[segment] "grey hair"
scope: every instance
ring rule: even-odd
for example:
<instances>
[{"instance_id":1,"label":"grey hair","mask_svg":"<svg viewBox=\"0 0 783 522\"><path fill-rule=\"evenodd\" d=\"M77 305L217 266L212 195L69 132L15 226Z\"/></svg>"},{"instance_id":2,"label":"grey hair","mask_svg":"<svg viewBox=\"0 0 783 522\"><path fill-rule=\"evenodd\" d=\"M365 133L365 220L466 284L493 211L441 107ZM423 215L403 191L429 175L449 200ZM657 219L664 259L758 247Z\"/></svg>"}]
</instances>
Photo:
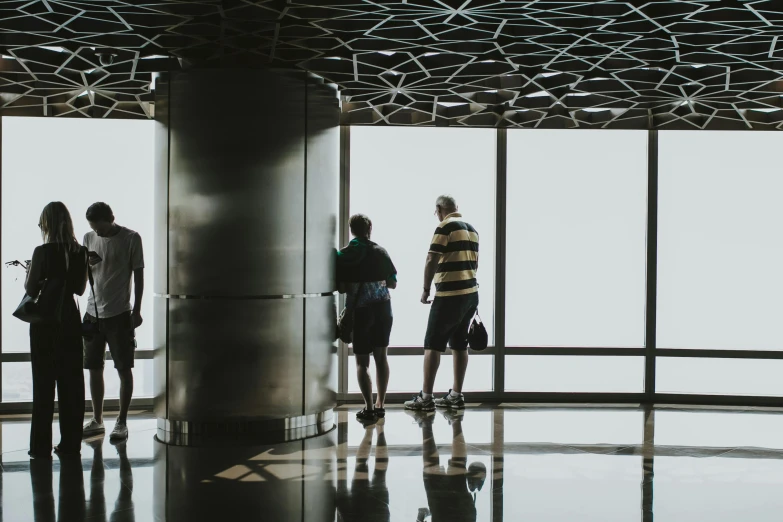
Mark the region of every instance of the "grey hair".
<instances>
[{"instance_id":1,"label":"grey hair","mask_svg":"<svg viewBox=\"0 0 783 522\"><path fill-rule=\"evenodd\" d=\"M452 196L446 195L440 195L436 201L436 205L441 207L446 210L451 210L456 211L458 208L456 201Z\"/></svg>"}]
</instances>

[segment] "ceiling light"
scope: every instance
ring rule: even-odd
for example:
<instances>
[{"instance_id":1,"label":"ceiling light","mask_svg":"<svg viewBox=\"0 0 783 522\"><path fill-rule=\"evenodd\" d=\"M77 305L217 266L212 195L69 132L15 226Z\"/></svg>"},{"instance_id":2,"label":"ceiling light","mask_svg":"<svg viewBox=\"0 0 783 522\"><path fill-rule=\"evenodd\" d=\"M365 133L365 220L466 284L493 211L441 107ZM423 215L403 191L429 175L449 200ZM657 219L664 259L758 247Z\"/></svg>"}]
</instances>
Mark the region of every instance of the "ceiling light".
<instances>
[{"instance_id":1,"label":"ceiling light","mask_svg":"<svg viewBox=\"0 0 783 522\"><path fill-rule=\"evenodd\" d=\"M391 56L397 53L393 51L378 51L379 54L382 54L387 56Z\"/></svg>"},{"instance_id":2,"label":"ceiling light","mask_svg":"<svg viewBox=\"0 0 783 522\"><path fill-rule=\"evenodd\" d=\"M612 110L608 108L584 108L586 109L582 109L586 112L592 112L590 113L598 112L602 112Z\"/></svg>"},{"instance_id":3,"label":"ceiling light","mask_svg":"<svg viewBox=\"0 0 783 522\"><path fill-rule=\"evenodd\" d=\"M432 56L440 54L441 53L435 52L428 52L423 55L426 57Z\"/></svg>"},{"instance_id":4,"label":"ceiling light","mask_svg":"<svg viewBox=\"0 0 783 522\"><path fill-rule=\"evenodd\" d=\"M782 110L781 108L759 108L755 109L750 109L757 112L768 113L774 112Z\"/></svg>"},{"instance_id":5,"label":"ceiling light","mask_svg":"<svg viewBox=\"0 0 783 522\"><path fill-rule=\"evenodd\" d=\"M1 59L14 60L16 59L16 57L8 55L0 55L3 58Z\"/></svg>"},{"instance_id":6,"label":"ceiling light","mask_svg":"<svg viewBox=\"0 0 783 522\"><path fill-rule=\"evenodd\" d=\"M559 75L563 73L560 72L550 72L546 73L541 73L541 76L545 78L546 78Z\"/></svg>"},{"instance_id":7,"label":"ceiling light","mask_svg":"<svg viewBox=\"0 0 783 522\"><path fill-rule=\"evenodd\" d=\"M467 104L466 102L437 102L438 104L447 107L452 107L464 105L468 105Z\"/></svg>"},{"instance_id":8,"label":"ceiling light","mask_svg":"<svg viewBox=\"0 0 783 522\"><path fill-rule=\"evenodd\" d=\"M549 93L546 91L540 91L524 96L529 98L540 97L549 96Z\"/></svg>"},{"instance_id":9,"label":"ceiling light","mask_svg":"<svg viewBox=\"0 0 783 522\"><path fill-rule=\"evenodd\" d=\"M146 56L140 58L142 59L164 59L168 58L168 56L162 55L149 55L151 56Z\"/></svg>"},{"instance_id":10,"label":"ceiling light","mask_svg":"<svg viewBox=\"0 0 783 522\"><path fill-rule=\"evenodd\" d=\"M78 97L83 97L83 96L91 94L91 92L89 89L85 89L85 90L81 92L81 93L76 96Z\"/></svg>"},{"instance_id":11,"label":"ceiling light","mask_svg":"<svg viewBox=\"0 0 783 522\"><path fill-rule=\"evenodd\" d=\"M340 57L336 57L337 56L333 57L325 57L325 59L332 60L342 60L342 58Z\"/></svg>"},{"instance_id":12,"label":"ceiling light","mask_svg":"<svg viewBox=\"0 0 783 522\"><path fill-rule=\"evenodd\" d=\"M62 47L58 46L40 46L40 48L45 49L52 51L61 53L66 52L68 51Z\"/></svg>"}]
</instances>

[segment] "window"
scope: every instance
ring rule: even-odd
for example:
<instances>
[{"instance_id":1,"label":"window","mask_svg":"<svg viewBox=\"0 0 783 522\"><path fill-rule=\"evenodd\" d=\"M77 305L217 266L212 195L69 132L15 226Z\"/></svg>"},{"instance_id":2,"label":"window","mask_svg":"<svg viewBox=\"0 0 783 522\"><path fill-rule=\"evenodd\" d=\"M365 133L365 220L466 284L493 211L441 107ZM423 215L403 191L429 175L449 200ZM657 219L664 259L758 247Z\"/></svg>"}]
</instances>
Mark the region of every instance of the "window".
<instances>
[{"instance_id":1,"label":"window","mask_svg":"<svg viewBox=\"0 0 783 522\"><path fill-rule=\"evenodd\" d=\"M366 213L373 222L372 239L388 251L398 271L399 287L392 292L394 323L391 336L391 346L422 346L426 328L429 308L419 303L422 291L424 261L438 221L434 214L436 197L445 194L455 197L463 217L476 228L480 236L479 282L482 317L486 322L491 342L494 304L495 224L495 162L496 132L491 129L409 128L386 127L352 127L351 132L350 213Z\"/></svg>"},{"instance_id":2,"label":"window","mask_svg":"<svg viewBox=\"0 0 783 522\"><path fill-rule=\"evenodd\" d=\"M393 357L390 361L390 377L388 393L403 392L417 393L421 389L423 376L423 364L424 356L405 356ZM493 357L485 355L475 356L470 356L463 389L464 392L491 391L493 375L492 366ZM435 382L434 389L435 393L447 392L451 389L453 381L453 361L451 355L443 355ZM354 370L355 366L354 357L349 357L349 377L348 384L350 393L360 393Z\"/></svg>"},{"instance_id":3,"label":"window","mask_svg":"<svg viewBox=\"0 0 783 522\"><path fill-rule=\"evenodd\" d=\"M602 356L598 357L576 356L539 356L505 355L505 387L507 391L533 392L608 393L641 393L644 388L644 357L622 357Z\"/></svg>"},{"instance_id":4,"label":"window","mask_svg":"<svg viewBox=\"0 0 783 522\"><path fill-rule=\"evenodd\" d=\"M633 347L644 346L646 238L647 133L638 131L607 131L513 130L508 132L506 342L508 346Z\"/></svg>"},{"instance_id":5,"label":"window","mask_svg":"<svg viewBox=\"0 0 783 522\"><path fill-rule=\"evenodd\" d=\"M659 134L658 307L657 328L657 346L661 348L783 350L783 332L778 325L783 314L783 236L780 229L783 217L780 195L783 191L779 152L783 146L783 135L776 133L744 132L704 132L666 131Z\"/></svg>"},{"instance_id":6,"label":"window","mask_svg":"<svg viewBox=\"0 0 783 522\"><path fill-rule=\"evenodd\" d=\"M780 377L783 373L783 360L725 359L701 358L658 357L656 372L656 391L662 393L769 396L783 396L783 382Z\"/></svg>"},{"instance_id":7,"label":"window","mask_svg":"<svg viewBox=\"0 0 783 522\"><path fill-rule=\"evenodd\" d=\"M97 201L105 201L112 206L118 223L138 231L143 239L147 280L142 312L145 322L136 332L139 350L152 349L152 325L153 193L153 121L4 117L2 139L2 261L30 259L34 248L42 243L37 225L41 210L50 201L63 201L70 210L79 242L89 230L85 217L86 207ZM2 352L29 352L29 326L10 315L23 296L24 271L17 267L2 268ZM26 369L21 379L3 379L3 397L24 397L28 383L29 373ZM86 311L87 294L79 301L82 313ZM19 364L29 368L29 363Z\"/></svg>"}]
</instances>

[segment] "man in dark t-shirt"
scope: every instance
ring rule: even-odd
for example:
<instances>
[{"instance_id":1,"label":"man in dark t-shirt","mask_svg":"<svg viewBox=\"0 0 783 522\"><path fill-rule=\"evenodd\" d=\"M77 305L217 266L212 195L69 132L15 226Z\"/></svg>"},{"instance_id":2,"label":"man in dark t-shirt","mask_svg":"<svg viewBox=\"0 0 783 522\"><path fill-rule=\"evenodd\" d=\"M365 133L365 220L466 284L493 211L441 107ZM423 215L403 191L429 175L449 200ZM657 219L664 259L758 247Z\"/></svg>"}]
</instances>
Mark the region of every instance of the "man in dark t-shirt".
<instances>
[{"instance_id":1,"label":"man in dark t-shirt","mask_svg":"<svg viewBox=\"0 0 783 522\"><path fill-rule=\"evenodd\" d=\"M373 225L367 216L359 214L350 217L350 228L354 238L347 246L338 252L336 265L337 271L338 290L342 293L347 293L346 313L353 313L353 349L355 356L358 382L366 407L357 413L357 419L362 422L372 422L385 416L385 399L389 376L389 368L386 351L388 347L393 320L389 289L397 288L397 272L386 250L370 240ZM378 390L377 399L373 401L371 378L369 374L370 354L374 358L376 366L376 378Z\"/></svg>"}]
</instances>

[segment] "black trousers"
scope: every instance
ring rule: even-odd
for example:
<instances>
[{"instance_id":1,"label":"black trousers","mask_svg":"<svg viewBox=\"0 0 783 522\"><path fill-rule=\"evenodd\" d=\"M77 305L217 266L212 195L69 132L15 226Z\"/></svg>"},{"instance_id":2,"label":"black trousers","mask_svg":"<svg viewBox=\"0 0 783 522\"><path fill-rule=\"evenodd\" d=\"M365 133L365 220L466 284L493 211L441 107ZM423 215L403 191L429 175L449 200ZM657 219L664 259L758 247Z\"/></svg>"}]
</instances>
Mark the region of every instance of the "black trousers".
<instances>
[{"instance_id":1,"label":"black trousers","mask_svg":"<svg viewBox=\"0 0 783 522\"><path fill-rule=\"evenodd\" d=\"M39 455L50 455L52 448L52 426L54 411L55 387L57 391L59 405L60 447L61 452L76 452L80 450L82 437L82 427L85 403L85 391L82 364L81 335L55 336L48 327L41 325L31 325L31 352L33 387L33 408L30 438L30 452Z\"/></svg>"}]
</instances>

